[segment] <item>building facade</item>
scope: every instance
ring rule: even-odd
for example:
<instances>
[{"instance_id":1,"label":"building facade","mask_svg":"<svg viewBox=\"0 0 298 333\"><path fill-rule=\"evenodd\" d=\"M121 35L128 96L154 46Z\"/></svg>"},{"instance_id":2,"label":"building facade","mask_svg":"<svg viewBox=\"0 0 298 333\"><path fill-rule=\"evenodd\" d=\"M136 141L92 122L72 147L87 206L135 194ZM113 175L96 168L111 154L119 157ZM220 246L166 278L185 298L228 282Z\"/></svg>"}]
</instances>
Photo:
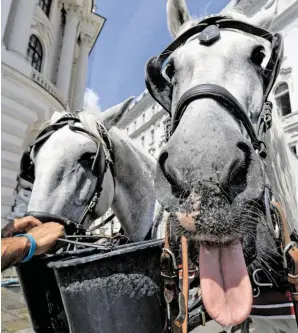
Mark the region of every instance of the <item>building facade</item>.
<instances>
[{"instance_id":1,"label":"building facade","mask_svg":"<svg viewBox=\"0 0 298 333\"><path fill-rule=\"evenodd\" d=\"M157 158L161 149L166 141L166 127L168 115L166 111L156 102L155 102L146 89L141 95L137 97L131 105L127 115L118 124L120 128L125 129L128 135L154 157Z\"/></svg>"},{"instance_id":2,"label":"building facade","mask_svg":"<svg viewBox=\"0 0 298 333\"><path fill-rule=\"evenodd\" d=\"M270 98L274 105L278 107L284 128L287 135L288 144L297 156L298 150L298 71L297 52L296 48L298 37L298 0L284 0L279 2L277 10L278 12L272 26L273 31L283 33L285 48L284 56L280 72L272 91ZM167 114L153 99L146 89L134 102L127 117L118 125L126 130L130 137L143 146L146 151L156 158L158 157L159 153L165 142L166 122ZM259 1L250 1L244 2L246 7L244 9L249 17L261 9L269 0L261 0ZM228 6L232 4L233 0Z\"/></svg>"},{"instance_id":3,"label":"building facade","mask_svg":"<svg viewBox=\"0 0 298 333\"><path fill-rule=\"evenodd\" d=\"M2 200L1 209L2 225L7 222L6 217L10 214L12 205L14 201L13 193L16 186L16 180L19 169L20 157L27 143L25 139L32 124L38 124L49 119L54 111L77 110L82 109L87 76L88 56L105 22L104 18L95 13L95 3L91 0L4 0L1 5L1 11L2 95L1 107L2 111L2 142L1 155L2 161Z\"/></svg>"}]
</instances>

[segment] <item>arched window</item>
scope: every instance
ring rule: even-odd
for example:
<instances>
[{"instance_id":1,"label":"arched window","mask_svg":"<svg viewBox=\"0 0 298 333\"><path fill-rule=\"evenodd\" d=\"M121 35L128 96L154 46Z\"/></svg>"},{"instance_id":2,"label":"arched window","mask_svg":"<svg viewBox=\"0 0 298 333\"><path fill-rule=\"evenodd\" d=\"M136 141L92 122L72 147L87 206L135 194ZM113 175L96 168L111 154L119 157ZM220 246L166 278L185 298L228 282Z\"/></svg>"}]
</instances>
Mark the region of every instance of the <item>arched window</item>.
<instances>
[{"instance_id":1,"label":"arched window","mask_svg":"<svg viewBox=\"0 0 298 333\"><path fill-rule=\"evenodd\" d=\"M38 38L34 35L31 35L30 38L27 50L27 59L33 68L40 72L41 70L42 63L43 57L43 52L41 43Z\"/></svg>"},{"instance_id":2,"label":"arched window","mask_svg":"<svg viewBox=\"0 0 298 333\"><path fill-rule=\"evenodd\" d=\"M47 16L48 17L49 17L51 6L52 0L39 0L38 4Z\"/></svg>"},{"instance_id":3,"label":"arched window","mask_svg":"<svg viewBox=\"0 0 298 333\"><path fill-rule=\"evenodd\" d=\"M289 91L288 84L284 82L278 85L275 90L275 98L278 106L281 112L282 116L285 116L291 113L291 107Z\"/></svg>"},{"instance_id":4,"label":"arched window","mask_svg":"<svg viewBox=\"0 0 298 333\"><path fill-rule=\"evenodd\" d=\"M297 154L297 150L295 145L291 145L293 146L290 146L290 148L294 154L298 156Z\"/></svg>"}]
</instances>

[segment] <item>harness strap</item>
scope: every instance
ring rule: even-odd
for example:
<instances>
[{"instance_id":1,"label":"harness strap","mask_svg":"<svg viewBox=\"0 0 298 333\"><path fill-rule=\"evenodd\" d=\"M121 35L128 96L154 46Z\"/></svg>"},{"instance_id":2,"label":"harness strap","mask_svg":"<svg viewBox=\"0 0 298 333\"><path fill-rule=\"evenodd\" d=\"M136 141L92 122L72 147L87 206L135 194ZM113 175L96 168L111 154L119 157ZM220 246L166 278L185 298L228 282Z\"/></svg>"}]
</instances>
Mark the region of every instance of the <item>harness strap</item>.
<instances>
[{"instance_id":1,"label":"harness strap","mask_svg":"<svg viewBox=\"0 0 298 333\"><path fill-rule=\"evenodd\" d=\"M185 236L181 236L182 269L182 291L179 287L179 278L180 272L174 255L170 249L170 235L168 219L165 222L165 233L164 248L161 257L161 272L164 282L164 296L167 304L168 312L168 329L174 333L188 333L188 309L189 287L189 283L188 250L188 241ZM175 325L172 325L173 321Z\"/></svg>"},{"instance_id":2,"label":"harness strap","mask_svg":"<svg viewBox=\"0 0 298 333\"><path fill-rule=\"evenodd\" d=\"M188 241L186 237L182 236L181 239L182 255L183 285L183 292L185 307L185 317L182 326L182 333L187 333L188 331L188 306L189 286L189 281L188 283L189 278L188 259Z\"/></svg>"},{"instance_id":3,"label":"harness strap","mask_svg":"<svg viewBox=\"0 0 298 333\"><path fill-rule=\"evenodd\" d=\"M290 285L290 291L294 306L297 325L298 325L298 251L297 244L291 241L290 233L289 232L286 218L283 210L279 202L275 202L270 203L276 208L279 213L281 219L282 233L282 251L284 259L284 267L287 271L288 276L288 281ZM291 259L291 267L288 266L287 259L287 254Z\"/></svg>"}]
</instances>

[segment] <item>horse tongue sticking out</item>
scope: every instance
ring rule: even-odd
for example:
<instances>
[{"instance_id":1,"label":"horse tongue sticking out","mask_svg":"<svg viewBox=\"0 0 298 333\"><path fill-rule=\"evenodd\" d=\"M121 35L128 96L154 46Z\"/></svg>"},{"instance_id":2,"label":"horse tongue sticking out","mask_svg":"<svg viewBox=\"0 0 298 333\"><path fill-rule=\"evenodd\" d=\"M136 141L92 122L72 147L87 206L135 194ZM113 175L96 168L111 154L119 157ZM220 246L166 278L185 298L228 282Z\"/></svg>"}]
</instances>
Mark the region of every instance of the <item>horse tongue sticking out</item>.
<instances>
[{"instance_id":1,"label":"horse tongue sticking out","mask_svg":"<svg viewBox=\"0 0 298 333\"><path fill-rule=\"evenodd\" d=\"M240 242L222 247L217 247L205 245L200 245L200 255L199 259L200 269L200 279L203 301L207 311L211 317L223 326L231 326L236 325L242 322L249 316L252 305L252 290L244 258L242 246Z\"/></svg>"}]
</instances>

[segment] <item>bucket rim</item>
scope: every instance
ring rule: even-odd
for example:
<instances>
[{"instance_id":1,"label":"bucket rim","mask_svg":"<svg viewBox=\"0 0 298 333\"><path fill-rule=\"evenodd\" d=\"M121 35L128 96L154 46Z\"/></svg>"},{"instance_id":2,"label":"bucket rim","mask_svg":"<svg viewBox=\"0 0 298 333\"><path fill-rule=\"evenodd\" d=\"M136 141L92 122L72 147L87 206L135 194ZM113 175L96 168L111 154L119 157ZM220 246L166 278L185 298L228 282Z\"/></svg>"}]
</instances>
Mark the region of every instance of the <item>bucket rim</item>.
<instances>
[{"instance_id":1,"label":"bucket rim","mask_svg":"<svg viewBox=\"0 0 298 333\"><path fill-rule=\"evenodd\" d=\"M57 257L53 257L54 261L47 262L47 266L50 268L58 269L67 267L76 266L107 258L119 255L149 248L158 247L162 248L164 243L164 239L159 239L155 240L151 240L132 243L125 245L116 246L116 247L108 252L97 251L98 250L94 249L95 251L90 251L90 249L79 250L77 251L69 251L67 257L65 254L59 261ZM86 251L86 256L83 255ZM74 256L79 256L79 259Z\"/></svg>"}]
</instances>

